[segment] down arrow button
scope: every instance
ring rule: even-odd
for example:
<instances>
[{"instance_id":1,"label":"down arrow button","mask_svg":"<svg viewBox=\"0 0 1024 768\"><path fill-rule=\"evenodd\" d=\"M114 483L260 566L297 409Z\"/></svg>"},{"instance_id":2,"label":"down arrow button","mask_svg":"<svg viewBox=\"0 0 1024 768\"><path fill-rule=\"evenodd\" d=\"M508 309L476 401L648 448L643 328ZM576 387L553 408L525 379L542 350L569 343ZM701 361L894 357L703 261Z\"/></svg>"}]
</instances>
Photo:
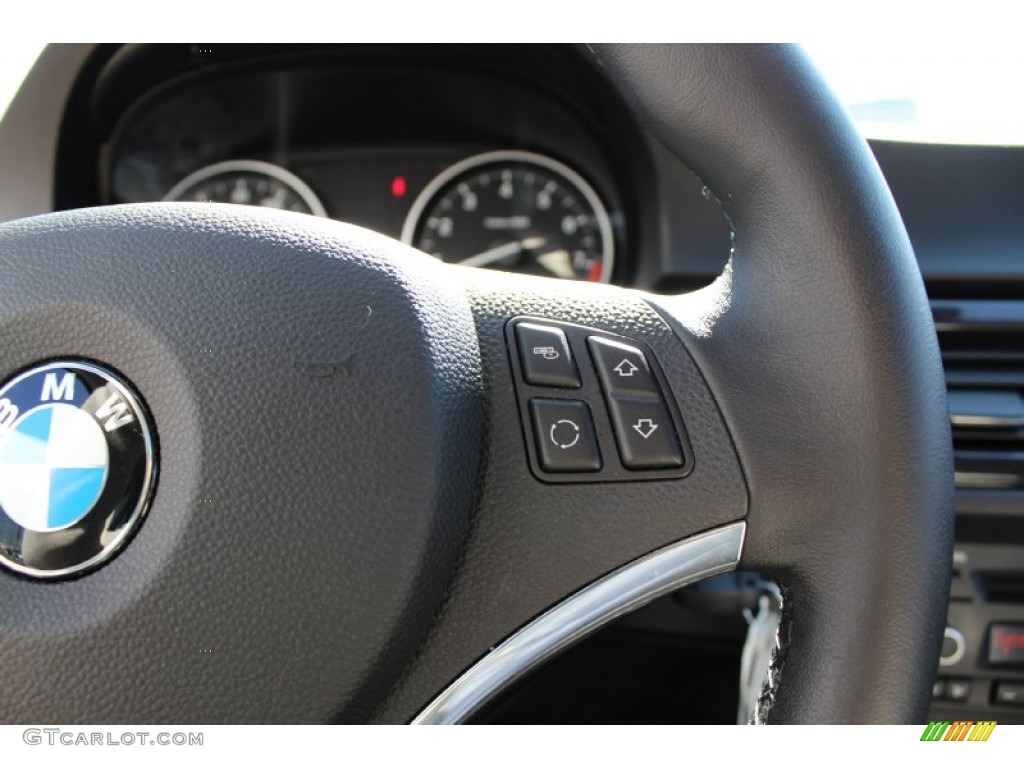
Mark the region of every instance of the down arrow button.
<instances>
[{"instance_id":1,"label":"down arrow button","mask_svg":"<svg viewBox=\"0 0 1024 768\"><path fill-rule=\"evenodd\" d=\"M667 409L661 398L612 397L606 398L623 465L630 469L659 469L682 467L683 459L680 445Z\"/></svg>"}]
</instances>

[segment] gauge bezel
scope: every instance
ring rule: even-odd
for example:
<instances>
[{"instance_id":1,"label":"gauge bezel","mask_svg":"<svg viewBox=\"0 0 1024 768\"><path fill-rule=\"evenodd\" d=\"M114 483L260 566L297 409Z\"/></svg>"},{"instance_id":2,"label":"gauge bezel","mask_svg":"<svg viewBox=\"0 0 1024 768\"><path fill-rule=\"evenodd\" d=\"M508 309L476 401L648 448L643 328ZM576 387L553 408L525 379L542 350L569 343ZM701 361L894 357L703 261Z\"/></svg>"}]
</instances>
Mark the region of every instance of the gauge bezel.
<instances>
[{"instance_id":1,"label":"gauge bezel","mask_svg":"<svg viewBox=\"0 0 1024 768\"><path fill-rule=\"evenodd\" d=\"M545 155L525 150L495 150L474 155L459 161L444 169L427 184L417 196L405 219L400 238L403 243L415 247L414 238L423 214L439 192L454 179L477 168L502 162L533 164L558 175L575 188L594 211L599 231L603 239L601 276L598 282L610 283L615 264L615 248L614 233L609 213L595 189L579 173L563 163Z\"/></svg>"},{"instance_id":2,"label":"gauge bezel","mask_svg":"<svg viewBox=\"0 0 1024 768\"><path fill-rule=\"evenodd\" d=\"M162 200L176 202L190 202L178 200L179 196L190 187L224 173L252 173L265 175L285 185L309 207L312 215L327 218L326 210L317 196L305 181L290 171L278 165L264 161L247 160L227 160L202 167L180 180L168 191Z\"/></svg>"}]
</instances>

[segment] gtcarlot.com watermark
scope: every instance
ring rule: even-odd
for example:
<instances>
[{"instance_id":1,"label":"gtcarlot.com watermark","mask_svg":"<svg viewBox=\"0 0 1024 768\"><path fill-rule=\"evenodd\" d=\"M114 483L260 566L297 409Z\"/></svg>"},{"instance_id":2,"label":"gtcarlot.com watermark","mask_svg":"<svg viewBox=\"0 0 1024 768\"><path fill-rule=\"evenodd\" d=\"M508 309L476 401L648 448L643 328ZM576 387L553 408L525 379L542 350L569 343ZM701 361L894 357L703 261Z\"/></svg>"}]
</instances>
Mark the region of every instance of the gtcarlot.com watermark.
<instances>
[{"instance_id":1,"label":"gtcarlot.com watermark","mask_svg":"<svg viewBox=\"0 0 1024 768\"><path fill-rule=\"evenodd\" d=\"M65 730L57 728L27 728L22 735L23 740L27 745L72 746L202 746L204 742L204 733L127 731L118 733Z\"/></svg>"}]
</instances>

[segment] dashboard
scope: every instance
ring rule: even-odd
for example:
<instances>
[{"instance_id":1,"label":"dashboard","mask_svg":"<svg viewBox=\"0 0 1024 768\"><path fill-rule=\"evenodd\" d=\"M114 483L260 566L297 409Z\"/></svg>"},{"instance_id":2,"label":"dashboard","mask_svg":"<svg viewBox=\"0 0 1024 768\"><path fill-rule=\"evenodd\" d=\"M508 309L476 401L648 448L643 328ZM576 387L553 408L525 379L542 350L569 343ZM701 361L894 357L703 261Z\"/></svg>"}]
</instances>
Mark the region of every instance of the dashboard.
<instances>
[{"instance_id":1,"label":"dashboard","mask_svg":"<svg viewBox=\"0 0 1024 768\"><path fill-rule=\"evenodd\" d=\"M703 287L723 271L731 245L728 223L700 180L637 124L603 75L575 46L287 46L197 45L102 45L83 50L58 119L50 209L165 200L258 204L346 221L386 234L443 259L476 267L630 286L667 294ZM957 473L957 538L947 638L934 689L934 719L1024 721L1024 666L1019 655L1000 653L1024 643L1024 277L1024 149L1012 147L972 147L874 142L870 143L905 220L932 302L951 398ZM735 712L735 680L746 626L741 613L757 602L757 580L741 573L660 600L568 653L517 693L493 721L536 721L577 711L579 720L729 720ZM672 690L691 690L691 703L663 702L661 709L622 709L620 693L668 679ZM605 669L598 691L588 669Z\"/></svg>"}]
</instances>

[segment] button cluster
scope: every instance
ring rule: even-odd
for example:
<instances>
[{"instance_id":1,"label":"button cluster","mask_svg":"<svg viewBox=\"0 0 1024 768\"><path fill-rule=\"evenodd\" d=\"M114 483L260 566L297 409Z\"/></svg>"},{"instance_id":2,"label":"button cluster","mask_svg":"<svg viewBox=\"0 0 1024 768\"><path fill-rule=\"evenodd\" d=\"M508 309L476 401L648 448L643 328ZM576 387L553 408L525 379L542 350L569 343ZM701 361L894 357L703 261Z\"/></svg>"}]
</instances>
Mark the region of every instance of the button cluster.
<instances>
[{"instance_id":1,"label":"button cluster","mask_svg":"<svg viewBox=\"0 0 1024 768\"><path fill-rule=\"evenodd\" d=\"M576 482L642 479L682 475L688 471L685 435L675 405L667 399L654 354L642 342L575 325L522 318L511 323L507 337L513 354L520 408L531 438L530 454L535 471L543 480Z\"/></svg>"}]
</instances>

